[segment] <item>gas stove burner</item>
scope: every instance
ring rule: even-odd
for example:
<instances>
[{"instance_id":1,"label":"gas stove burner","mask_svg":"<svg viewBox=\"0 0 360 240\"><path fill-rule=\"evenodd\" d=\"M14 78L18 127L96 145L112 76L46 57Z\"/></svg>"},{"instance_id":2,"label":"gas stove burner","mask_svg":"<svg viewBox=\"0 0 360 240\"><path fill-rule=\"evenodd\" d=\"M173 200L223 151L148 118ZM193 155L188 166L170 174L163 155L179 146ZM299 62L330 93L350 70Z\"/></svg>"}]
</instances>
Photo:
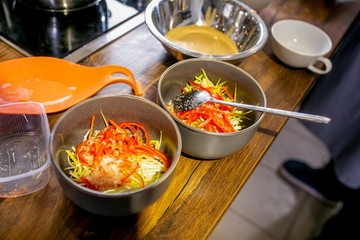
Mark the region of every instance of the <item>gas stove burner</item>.
<instances>
[{"instance_id":1,"label":"gas stove burner","mask_svg":"<svg viewBox=\"0 0 360 240\"><path fill-rule=\"evenodd\" d=\"M92 1L97 4L79 10L66 12L43 11L27 4L21 4L26 0L20 0L21 2L14 0L2 0L0 7L0 38L19 51L27 56L49 56L63 58L76 63L88 55L109 43L144 22L144 18L142 14L145 9L147 4L147 0L132 0L128 1L124 0L108 0Z\"/></svg>"}]
</instances>

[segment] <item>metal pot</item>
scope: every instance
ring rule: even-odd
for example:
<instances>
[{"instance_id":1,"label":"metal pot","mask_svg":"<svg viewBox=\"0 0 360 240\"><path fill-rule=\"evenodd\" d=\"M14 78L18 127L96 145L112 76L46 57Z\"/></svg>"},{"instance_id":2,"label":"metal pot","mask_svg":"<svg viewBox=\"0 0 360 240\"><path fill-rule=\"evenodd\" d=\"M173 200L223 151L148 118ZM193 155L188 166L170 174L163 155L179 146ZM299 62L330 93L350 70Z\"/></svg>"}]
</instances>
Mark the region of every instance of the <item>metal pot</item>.
<instances>
[{"instance_id":1,"label":"metal pot","mask_svg":"<svg viewBox=\"0 0 360 240\"><path fill-rule=\"evenodd\" d=\"M17 3L14 8L14 15L17 16L17 29L21 34L19 34L19 42L27 41L27 45L34 55L48 55L62 58L67 53L74 50L83 44L85 38L86 39L90 40L104 32L108 27L108 10L106 1L102 1L98 4L79 11L75 11L70 14L66 12L59 13L55 13L47 11L37 10L31 11L33 8L23 4Z\"/></svg>"},{"instance_id":2,"label":"metal pot","mask_svg":"<svg viewBox=\"0 0 360 240\"><path fill-rule=\"evenodd\" d=\"M36 9L41 10L52 12L63 12L63 13L80 10L83 9L93 6L104 0L16 0L19 2L28 6Z\"/></svg>"}]
</instances>

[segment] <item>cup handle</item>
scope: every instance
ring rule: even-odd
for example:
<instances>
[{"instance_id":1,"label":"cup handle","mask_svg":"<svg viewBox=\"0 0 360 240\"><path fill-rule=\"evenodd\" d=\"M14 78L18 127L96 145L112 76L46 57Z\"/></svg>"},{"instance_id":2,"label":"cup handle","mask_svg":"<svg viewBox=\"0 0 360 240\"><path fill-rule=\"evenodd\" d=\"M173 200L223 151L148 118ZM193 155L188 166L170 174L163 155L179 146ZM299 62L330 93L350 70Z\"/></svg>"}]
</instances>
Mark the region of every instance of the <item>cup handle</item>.
<instances>
[{"instance_id":1,"label":"cup handle","mask_svg":"<svg viewBox=\"0 0 360 240\"><path fill-rule=\"evenodd\" d=\"M318 74L324 74L328 73L332 69L332 65L331 61L327 58L323 57L320 57L316 60L321 62L325 65L325 69L320 69L315 66L314 65L314 64L311 65L307 67L309 70Z\"/></svg>"}]
</instances>

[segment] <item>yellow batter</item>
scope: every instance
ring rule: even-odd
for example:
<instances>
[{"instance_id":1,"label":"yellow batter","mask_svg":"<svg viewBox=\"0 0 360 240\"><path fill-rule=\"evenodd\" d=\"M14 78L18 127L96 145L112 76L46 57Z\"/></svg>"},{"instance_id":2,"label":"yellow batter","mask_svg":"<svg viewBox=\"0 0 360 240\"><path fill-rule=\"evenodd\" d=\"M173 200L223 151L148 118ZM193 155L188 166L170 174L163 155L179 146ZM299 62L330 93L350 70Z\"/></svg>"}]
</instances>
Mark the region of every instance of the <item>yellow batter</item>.
<instances>
[{"instance_id":1,"label":"yellow batter","mask_svg":"<svg viewBox=\"0 0 360 240\"><path fill-rule=\"evenodd\" d=\"M239 53L236 44L231 40L229 36L215 29L208 26L189 25L187 26L182 26L176 27L170 30L165 36L167 38L171 41L189 50L190 50L206 54L219 55L223 55L234 54Z\"/></svg>"}]
</instances>

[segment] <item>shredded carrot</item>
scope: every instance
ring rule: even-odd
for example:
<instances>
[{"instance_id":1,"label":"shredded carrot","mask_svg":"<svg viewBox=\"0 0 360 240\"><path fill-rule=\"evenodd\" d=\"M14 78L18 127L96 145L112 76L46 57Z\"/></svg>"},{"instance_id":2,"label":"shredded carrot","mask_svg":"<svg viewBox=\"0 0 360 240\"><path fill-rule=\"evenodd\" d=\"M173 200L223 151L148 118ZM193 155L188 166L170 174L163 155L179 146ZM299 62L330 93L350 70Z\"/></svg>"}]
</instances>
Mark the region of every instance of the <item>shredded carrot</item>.
<instances>
[{"instance_id":1,"label":"shredded carrot","mask_svg":"<svg viewBox=\"0 0 360 240\"><path fill-rule=\"evenodd\" d=\"M211 103L205 103L191 110L181 112L177 112L172 109L171 103L169 103L168 108L183 122L200 129L212 132L234 132L239 130L244 127L242 126L243 119L248 119L245 115L250 112L243 113L235 108L235 107ZM213 97L220 100L235 102L234 95L229 90L224 81L218 80L216 84L215 84L209 80L204 69L201 69L202 73L199 75L194 77L194 80L189 80L187 85L181 88L181 92L183 93L196 90L205 90Z\"/></svg>"},{"instance_id":2,"label":"shredded carrot","mask_svg":"<svg viewBox=\"0 0 360 240\"><path fill-rule=\"evenodd\" d=\"M141 124L134 122L122 122L118 123L113 120L109 120L109 125L93 136L95 116L92 116L88 139L86 139L75 148L75 152L67 151L74 169L71 174L77 181L92 189L102 191L118 191L115 189L127 189L135 186L142 187L151 183L153 180L149 178L148 174L141 175L147 169L141 168L142 161L146 161L146 166L150 165L150 173L157 176L163 173L169 168L170 164L168 157L162 152L154 147L151 143L147 129ZM160 166L155 166L159 172L154 171L153 163ZM84 174L78 175L80 173L84 173L83 168L87 169Z\"/></svg>"},{"instance_id":3,"label":"shredded carrot","mask_svg":"<svg viewBox=\"0 0 360 240\"><path fill-rule=\"evenodd\" d=\"M89 140L92 136L94 127L95 118L95 115L93 115L91 119L91 122L89 132L88 138Z\"/></svg>"}]
</instances>

